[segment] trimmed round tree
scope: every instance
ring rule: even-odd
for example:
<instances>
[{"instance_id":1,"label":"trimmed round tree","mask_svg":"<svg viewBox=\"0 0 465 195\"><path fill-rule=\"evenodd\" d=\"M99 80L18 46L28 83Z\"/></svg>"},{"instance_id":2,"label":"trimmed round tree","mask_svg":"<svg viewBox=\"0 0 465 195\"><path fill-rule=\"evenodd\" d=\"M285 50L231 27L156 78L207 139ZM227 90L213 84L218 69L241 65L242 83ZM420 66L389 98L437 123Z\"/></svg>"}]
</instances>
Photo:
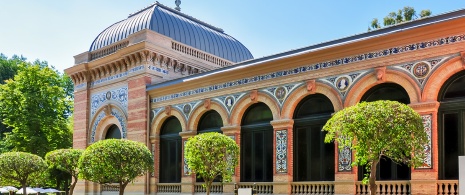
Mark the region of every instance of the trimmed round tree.
<instances>
[{"instance_id":1,"label":"trimmed round tree","mask_svg":"<svg viewBox=\"0 0 465 195\"><path fill-rule=\"evenodd\" d=\"M395 162L402 163L415 167L423 165L425 154L424 149L428 142L427 134L424 130L421 116L407 105L394 101L388 101L383 100L372 102L362 102L337 112L327 122L323 129L328 132L325 138L325 142L330 142L335 140L338 145L339 149L349 148L355 151L355 159L351 166L364 165L370 173L369 177L365 174L364 183L369 182L370 190L372 195L376 194L376 168L381 158L387 157Z\"/></svg>"},{"instance_id":2,"label":"trimmed round tree","mask_svg":"<svg viewBox=\"0 0 465 195\"><path fill-rule=\"evenodd\" d=\"M73 177L73 180L70 186L69 193L69 195L73 195L74 188L78 180L78 176L79 172L78 165L79 159L82 154L85 151L81 149L59 149L47 153L45 157L47 163L51 166L68 173Z\"/></svg>"},{"instance_id":3,"label":"trimmed round tree","mask_svg":"<svg viewBox=\"0 0 465 195\"><path fill-rule=\"evenodd\" d=\"M79 169L81 178L94 182L102 184L109 183L119 183L120 190L118 194L123 195L125 187L137 177L143 175L149 171L153 171L153 159L150 150L142 143L134 141L122 139L108 139L99 141L91 145L84 151L79 160Z\"/></svg>"},{"instance_id":4,"label":"trimmed round tree","mask_svg":"<svg viewBox=\"0 0 465 195\"><path fill-rule=\"evenodd\" d=\"M185 157L188 167L192 173L196 173L197 177L202 178L205 182L204 186L208 195L210 194L211 185L214 179L220 176L222 178L222 182L230 182L231 178L234 173L234 167L238 164L239 148L235 141L229 137L216 132L210 132L197 135L188 139L184 149Z\"/></svg>"},{"instance_id":5,"label":"trimmed round tree","mask_svg":"<svg viewBox=\"0 0 465 195\"><path fill-rule=\"evenodd\" d=\"M21 184L23 190L23 194L26 194L26 187L30 184L35 181L36 178L39 178L43 171L47 170L47 165L45 161L41 157L37 155L23 152L7 152L0 155L0 180L9 181L15 181Z\"/></svg>"}]
</instances>

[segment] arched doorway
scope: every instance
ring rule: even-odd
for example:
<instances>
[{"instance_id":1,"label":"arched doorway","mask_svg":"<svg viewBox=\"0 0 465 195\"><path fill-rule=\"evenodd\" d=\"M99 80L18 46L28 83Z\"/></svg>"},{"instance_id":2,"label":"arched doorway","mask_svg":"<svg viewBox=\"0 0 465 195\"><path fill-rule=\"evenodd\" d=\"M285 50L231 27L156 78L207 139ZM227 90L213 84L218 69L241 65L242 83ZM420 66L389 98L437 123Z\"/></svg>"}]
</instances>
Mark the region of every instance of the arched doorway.
<instances>
[{"instance_id":1,"label":"arched doorway","mask_svg":"<svg viewBox=\"0 0 465 195\"><path fill-rule=\"evenodd\" d=\"M107 131L105 137L105 139L121 139L121 132L119 128L116 124L114 124L110 126Z\"/></svg>"},{"instance_id":2,"label":"arched doorway","mask_svg":"<svg viewBox=\"0 0 465 195\"><path fill-rule=\"evenodd\" d=\"M315 94L307 97L298 104L294 113L294 146L293 150L294 166L294 181L334 181L334 143L325 144L324 139L327 131L321 131L326 122L334 111L331 101L325 96L321 94Z\"/></svg>"},{"instance_id":3,"label":"arched doorway","mask_svg":"<svg viewBox=\"0 0 465 195\"><path fill-rule=\"evenodd\" d=\"M173 116L166 119L161 129L160 140L160 156L159 183L181 183L182 154L182 140L179 134L182 130L181 124L176 117Z\"/></svg>"},{"instance_id":4,"label":"arched doorway","mask_svg":"<svg viewBox=\"0 0 465 195\"><path fill-rule=\"evenodd\" d=\"M410 103L410 99L407 93L403 87L397 84L393 83L384 83L376 86L371 89L365 93L361 100L362 101L370 102L380 100L386 100L397 101L401 103L408 104ZM409 167L403 163L399 164L394 162L390 159L385 157L380 160L377 167L376 180L410 180L411 171ZM367 173L365 167L358 167L358 179L362 180L365 174Z\"/></svg>"},{"instance_id":5,"label":"arched doorway","mask_svg":"<svg viewBox=\"0 0 465 195\"><path fill-rule=\"evenodd\" d=\"M453 76L445 82L439 93L438 99L440 102L438 117L438 128L439 134L438 138L439 150L439 179L444 180L457 180L459 175L458 162L458 156L462 156L465 155L465 71L463 71Z\"/></svg>"},{"instance_id":6,"label":"arched doorway","mask_svg":"<svg viewBox=\"0 0 465 195\"><path fill-rule=\"evenodd\" d=\"M198 134L212 132L222 133L221 128L222 126L223 128L223 122L221 117L219 113L214 110L210 110L205 113L204 114L199 121L197 129ZM221 177L216 177L213 182L221 182ZM204 182L203 178L198 178L197 176L196 181L197 182Z\"/></svg>"},{"instance_id":7,"label":"arched doorway","mask_svg":"<svg viewBox=\"0 0 465 195\"><path fill-rule=\"evenodd\" d=\"M273 119L272 112L266 104L262 103L257 103L250 106L246 111L242 119L241 134L241 159L241 169L241 182L271 182L273 179L273 129L270 123Z\"/></svg>"}]
</instances>

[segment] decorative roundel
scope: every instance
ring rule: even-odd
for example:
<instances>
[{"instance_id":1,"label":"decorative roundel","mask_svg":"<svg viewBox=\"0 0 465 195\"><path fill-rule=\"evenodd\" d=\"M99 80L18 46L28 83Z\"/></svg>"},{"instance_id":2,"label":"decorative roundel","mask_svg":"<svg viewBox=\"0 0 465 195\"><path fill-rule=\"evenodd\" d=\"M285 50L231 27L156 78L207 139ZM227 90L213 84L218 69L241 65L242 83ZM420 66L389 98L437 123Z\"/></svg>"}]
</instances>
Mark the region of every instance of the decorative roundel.
<instances>
[{"instance_id":1,"label":"decorative roundel","mask_svg":"<svg viewBox=\"0 0 465 195\"><path fill-rule=\"evenodd\" d=\"M415 64L413 68L413 73L416 77L421 78L425 77L428 73L429 73L430 69L428 64L424 62L420 62L416 64Z\"/></svg>"},{"instance_id":2,"label":"decorative roundel","mask_svg":"<svg viewBox=\"0 0 465 195\"><path fill-rule=\"evenodd\" d=\"M109 90L106 94L106 99L109 100L111 99L111 93Z\"/></svg>"},{"instance_id":3,"label":"decorative roundel","mask_svg":"<svg viewBox=\"0 0 465 195\"><path fill-rule=\"evenodd\" d=\"M345 77L340 77L335 81L337 82L335 84L337 88L341 91L343 91L347 89L349 85L349 78Z\"/></svg>"},{"instance_id":4,"label":"decorative roundel","mask_svg":"<svg viewBox=\"0 0 465 195\"><path fill-rule=\"evenodd\" d=\"M279 100L283 100L286 96L287 92L285 88L283 87L278 87L275 91L274 93L275 97Z\"/></svg>"},{"instance_id":5,"label":"decorative roundel","mask_svg":"<svg viewBox=\"0 0 465 195\"><path fill-rule=\"evenodd\" d=\"M185 104L183 108L183 111L185 115L188 115L190 113L191 109L191 105L189 104Z\"/></svg>"},{"instance_id":6,"label":"decorative roundel","mask_svg":"<svg viewBox=\"0 0 465 195\"><path fill-rule=\"evenodd\" d=\"M234 104L234 98L232 96L228 96L224 101L224 104L227 106L225 107L231 108Z\"/></svg>"}]
</instances>

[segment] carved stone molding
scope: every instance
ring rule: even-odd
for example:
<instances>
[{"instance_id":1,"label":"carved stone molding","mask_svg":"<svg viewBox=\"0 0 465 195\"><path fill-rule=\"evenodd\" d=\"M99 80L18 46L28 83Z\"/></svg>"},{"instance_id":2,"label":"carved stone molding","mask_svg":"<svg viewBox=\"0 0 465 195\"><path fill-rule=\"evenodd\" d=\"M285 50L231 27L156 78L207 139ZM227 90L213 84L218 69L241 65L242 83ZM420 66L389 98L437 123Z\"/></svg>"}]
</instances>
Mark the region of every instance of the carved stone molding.
<instances>
[{"instance_id":1,"label":"carved stone molding","mask_svg":"<svg viewBox=\"0 0 465 195\"><path fill-rule=\"evenodd\" d=\"M171 115L171 113L172 107L170 106L165 106L165 107L164 111L166 115Z\"/></svg>"},{"instance_id":2,"label":"carved stone molding","mask_svg":"<svg viewBox=\"0 0 465 195\"><path fill-rule=\"evenodd\" d=\"M294 120L292 119L282 119L280 120L274 120L270 122L273 127L273 129L277 130L288 129L292 129L294 124Z\"/></svg>"},{"instance_id":3,"label":"carved stone molding","mask_svg":"<svg viewBox=\"0 0 465 195\"><path fill-rule=\"evenodd\" d=\"M205 108L206 109L210 109L211 107L211 99L205 99L204 102L204 104L203 104Z\"/></svg>"},{"instance_id":4,"label":"carved stone molding","mask_svg":"<svg viewBox=\"0 0 465 195\"><path fill-rule=\"evenodd\" d=\"M183 138L189 138L194 136L198 133L192 130L187 130L189 131L183 131L178 134Z\"/></svg>"},{"instance_id":5,"label":"carved stone molding","mask_svg":"<svg viewBox=\"0 0 465 195\"><path fill-rule=\"evenodd\" d=\"M378 82L385 82L385 79L386 67L377 67L379 68L375 68L375 74L377 75L375 75Z\"/></svg>"},{"instance_id":6,"label":"carved stone molding","mask_svg":"<svg viewBox=\"0 0 465 195\"><path fill-rule=\"evenodd\" d=\"M427 102L413 103L408 105L417 112L421 113L430 112L436 112L438 109L440 105L440 103L436 101L429 101L431 102Z\"/></svg>"},{"instance_id":7,"label":"carved stone molding","mask_svg":"<svg viewBox=\"0 0 465 195\"><path fill-rule=\"evenodd\" d=\"M221 127L221 129L223 133L223 134L228 135L233 135L237 133L240 133L241 127L239 126L223 126L225 127Z\"/></svg>"},{"instance_id":8,"label":"carved stone molding","mask_svg":"<svg viewBox=\"0 0 465 195\"><path fill-rule=\"evenodd\" d=\"M251 94L249 95L252 102L257 102L258 98L258 90L253 90L249 93Z\"/></svg>"},{"instance_id":9,"label":"carved stone molding","mask_svg":"<svg viewBox=\"0 0 465 195\"><path fill-rule=\"evenodd\" d=\"M306 82L307 86L305 87L307 87L307 91L311 94L315 94L316 92L316 80L310 80Z\"/></svg>"}]
</instances>

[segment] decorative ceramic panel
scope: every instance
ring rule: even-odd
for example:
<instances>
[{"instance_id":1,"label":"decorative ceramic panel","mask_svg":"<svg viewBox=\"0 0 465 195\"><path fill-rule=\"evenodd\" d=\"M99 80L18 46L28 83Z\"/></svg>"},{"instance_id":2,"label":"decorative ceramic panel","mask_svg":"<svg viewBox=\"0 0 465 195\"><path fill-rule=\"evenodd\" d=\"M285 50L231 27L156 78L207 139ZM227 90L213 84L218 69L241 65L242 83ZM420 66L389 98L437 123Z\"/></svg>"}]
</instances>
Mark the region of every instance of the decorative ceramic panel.
<instances>
[{"instance_id":1,"label":"decorative ceramic panel","mask_svg":"<svg viewBox=\"0 0 465 195\"><path fill-rule=\"evenodd\" d=\"M218 97L212 98L212 100L217 102L224 106L228 112L230 114L234 106L240 98L241 98L247 93L242 93L238 94L233 94L225 96Z\"/></svg>"},{"instance_id":2,"label":"decorative ceramic panel","mask_svg":"<svg viewBox=\"0 0 465 195\"><path fill-rule=\"evenodd\" d=\"M127 136L127 120L125 114L120 112L119 110L115 108L111 108L110 114L116 118L120 124L122 128L122 130L121 128L122 138L126 138ZM101 120L106 116L107 116L105 112L101 110L95 119L92 125L90 140L91 142L92 143L96 141L95 136L97 128Z\"/></svg>"},{"instance_id":3,"label":"decorative ceramic panel","mask_svg":"<svg viewBox=\"0 0 465 195\"><path fill-rule=\"evenodd\" d=\"M350 172L352 169L352 165L351 167L352 161L352 152L349 147L345 147L342 149L338 150L338 171L341 172Z\"/></svg>"},{"instance_id":4,"label":"decorative ceramic panel","mask_svg":"<svg viewBox=\"0 0 465 195\"><path fill-rule=\"evenodd\" d=\"M156 116L162 111L163 111L164 108L162 107L160 108L156 108L151 110L151 119L150 124L151 124Z\"/></svg>"},{"instance_id":5,"label":"decorative ceramic panel","mask_svg":"<svg viewBox=\"0 0 465 195\"><path fill-rule=\"evenodd\" d=\"M161 68L159 67L154 66L150 65L148 67L149 71L150 70L164 74L168 75L169 73L169 71Z\"/></svg>"},{"instance_id":6,"label":"decorative ceramic panel","mask_svg":"<svg viewBox=\"0 0 465 195\"><path fill-rule=\"evenodd\" d=\"M280 131L276 131L276 172L279 173L287 173L287 142L288 144L287 135L287 130L278 130Z\"/></svg>"},{"instance_id":7,"label":"decorative ceramic panel","mask_svg":"<svg viewBox=\"0 0 465 195\"><path fill-rule=\"evenodd\" d=\"M124 77L128 76L128 74L140 71L144 69L144 65L143 65L132 68L128 71L122 72L118 74L103 78L96 80L90 83L91 88L92 87L96 85L108 82Z\"/></svg>"},{"instance_id":8,"label":"decorative ceramic panel","mask_svg":"<svg viewBox=\"0 0 465 195\"><path fill-rule=\"evenodd\" d=\"M363 71L359 72L349 73L345 75L341 75L330 77L319 79L317 80L321 82L327 83L335 88L341 94L344 99L346 94L349 91L350 87L354 84L356 80L362 77L367 71Z\"/></svg>"},{"instance_id":9,"label":"decorative ceramic panel","mask_svg":"<svg viewBox=\"0 0 465 195\"><path fill-rule=\"evenodd\" d=\"M186 120L190 120L189 119L191 112L203 101L197 101L193 102L189 102L189 103L173 105L173 107L181 112L184 116Z\"/></svg>"},{"instance_id":10,"label":"decorative ceramic panel","mask_svg":"<svg viewBox=\"0 0 465 195\"><path fill-rule=\"evenodd\" d=\"M108 101L117 102L122 109L126 112L128 104L128 88L129 87L126 86L119 88L97 93L91 95L91 112L90 116L91 120L97 110Z\"/></svg>"},{"instance_id":11,"label":"decorative ceramic panel","mask_svg":"<svg viewBox=\"0 0 465 195\"><path fill-rule=\"evenodd\" d=\"M280 107L282 107L283 103L292 92L294 90L298 87L302 85L302 83L292 83L294 84L290 84L281 86L278 86L267 88L259 91L269 94L276 99L279 104Z\"/></svg>"},{"instance_id":12,"label":"decorative ceramic panel","mask_svg":"<svg viewBox=\"0 0 465 195\"><path fill-rule=\"evenodd\" d=\"M461 42L465 40L465 34L453 36L445 37L428 41L420 42L402 46L394 47L353 56L349 56L342 58L299 67L291 69L264 74L232 81L190 90L178 93L154 98L150 101L153 103L171 100L197 94L215 91L237 86L251 84L262 81L275 79L280 77L291 76L311 71L328 68L335 66L337 66L354 63L377 58L409 52L453 43L457 42ZM343 92L342 94L345 95L345 92L354 79L350 80L349 81L350 75L346 75L346 77L336 78L333 82L336 88Z\"/></svg>"},{"instance_id":13,"label":"decorative ceramic panel","mask_svg":"<svg viewBox=\"0 0 465 195\"><path fill-rule=\"evenodd\" d=\"M184 165L183 170L184 168L184 174L185 176L190 175L191 171L188 167L186 157L185 159L184 154L183 152L183 157ZM185 146L187 142L187 141L186 139L183 143L183 151L185 151Z\"/></svg>"},{"instance_id":14,"label":"decorative ceramic panel","mask_svg":"<svg viewBox=\"0 0 465 195\"><path fill-rule=\"evenodd\" d=\"M229 156L227 156L227 159L229 163L231 166L232 168L231 157ZM235 136L233 135L229 135L228 137L235 141L236 141L235 138ZM235 173L235 168L233 171L233 175L237 175Z\"/></svg>"},{"instance_id":15,"label":"decorative ceramic panel","mask_svg":"<svg viewBox=\"0 0 465 195\"><path fill-rule=\"evenodd\" d=\"M155 144L151 144L151 150L153 161L156 162L155 155ZM154 171L151 172L151 177L155 177L155 170L156 170L155 163L153 165L153 169Z\"/></svg>"},{"instance_id":16,"label":"decorative ceramic panel","mask_svg":"<svg viewBox=\"0 0 465 195\"><path fill-rule=\"evenodd\" d=\"M425 154L425 158L423 162L423 165L418 168L421 169L431 169L432 167L432 115L423 115L421 116L423 121L424 129L427 135L428 139L428 144L426 145L425 146L424 150Z\"/></svg>"},{"instance_id":17,"label":"decorative ceramic panel","mask_svg":"<svg viewBox=\"0 0 465 195\"><path fill-rule=\"evenodd\" d=\"M418 83L423 88L426 81L436 67L446 61L447 57L441 57L439 58L431 59L423 61L415 62L411 62L404 64L393 66L393 68L400 69L407 72L409 74L415 79Z\"/></svg>"}]
</instances>

